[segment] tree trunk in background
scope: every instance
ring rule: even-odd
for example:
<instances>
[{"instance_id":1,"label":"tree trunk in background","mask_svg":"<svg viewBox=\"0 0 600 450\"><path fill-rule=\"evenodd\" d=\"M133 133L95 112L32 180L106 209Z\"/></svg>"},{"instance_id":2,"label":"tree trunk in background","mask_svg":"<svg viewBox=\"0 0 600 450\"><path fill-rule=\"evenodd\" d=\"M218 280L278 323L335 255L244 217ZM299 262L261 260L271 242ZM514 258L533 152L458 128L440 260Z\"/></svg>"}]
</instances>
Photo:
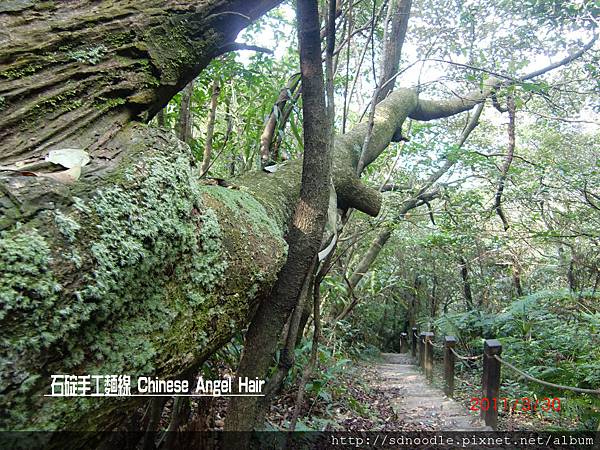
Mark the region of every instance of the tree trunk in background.
<instances>
[{"instance_id":1,"label":"tree trunk in background","mask_svg":"<svg viewBox=\"0 0 600 450\"><path fill-rule=\"evenodd\" d=\"M281 348L277 370L270 378L265 390L265 396L260 402L260 407L259 414L265 415L273 398L280 390L290 369L294 366L295 360L295 349L299 344L302 337L299 334L302 318L308 304L312 311L312 296L314 281L314 276L305 278L299 300L284 330L284 346Z\"/></svg>"},{"instance_id":2,"label":"tree trunk in background","mask_svg":"<svg viewBox=\"0 0 600 450\"><path fill-rule=\"evenodd\" d=\"M349 288L354 289L366 274L370 267L377 257L385 244L390 239L392 232L392 228L387 227L379 233L373 241L367 251L354 270L349 280Z\"/></svg>"},{"instance_id":3,"label":"tree trunk in background","mask_svg":"<svg viewBox=\"0 0 600 450\"><path fill-rule=\"evenodd\" d=\"M516 256L513 255L512 260L512 270L513 280L515 288L516 294L519 298L524 295L521 276L522 271L521 270L521 266Z\"/></svg>"},{"instance_id":4,"label":"tree trunk in background","mask_svg":"<svg viewBox=\"0 0 600 450\"><path fill-rule=\"evenodd\" d=\"M411 297L410 301L411 305L408 312L410 325L412 327L418 326L418 320L421 314L422 304L422 294L425 294L426 298L428 296L426 292L423 292L423 288L424 286L420 275L414 275L414 280L412 288Z\"/></svg>"},{"instance_id":5,"label":"tree trunk in background","mask_svg":"<svg viewBox=\"0 0 600 450\"><path fill-rule=\"evenodd\" d=\"M432 318L437 316L438 303L437 300L437 291L438 279L436 274L434 273L432 280L432 289L430 297L430 315Z\"/></svg>"},{"instance_id":6,"label":"tree trunk in background","mask_svg":"<svg viewBox=\"0 0 600 450\"><path fill-rule=\"evenodd\" d=\"M272 148L274 147L274 137L278 127L284 127L290 112L284 114L288 101L292 100L289 93L294 93L298 87L300 80L295 74L289 81L286 87L281 90L272 111L267 120L260 138L260 148L261 164L263 168L278 161Z\"/></svg>"},{"instance_id":7,"label":"tree trunk in background","mask_svg":"<svg viewBox=\"0 0 600 450\"><path fill-rule=\"evenodd\" d=\"M569 287L569 290L574 293L577 289L577 286L575 272L575 260L574 256L571 256L569 263L567 274L567 278Z\"/></svg>"},{"instance_id":8,"label":"tree trunk in background","mask_svg":"<svg viewBox=\"0 0 600 450\"><path fill-rule=\"evenodd\" d=\"M320 248L327 215L331 182L332 150L329 127L323 126L327 121L324 92L325 88L321 58L321 44L319 30L318 5L316 0L297 0L297 14L301 76L303 91L303 117L304 151L300 196L286 240L289 245L288 259L280 272L270 295L261 302L246 334L244 350L237 372L237 377L264 378L271 363L283 326L297 303L312 262ZM254 397L233 397L228 408L225 431L251 431L261 418L257 412L258 399ZM248 442L239 442L240 436L226 434L226 448L245 448Z\"/></svg>"},{"instance_id":9,"label":"tree trunk in background","mask_svg":"<svg viewBox=\"0 0 600 450\"><path fill-rule=\"evenodd\" d=\"M469 269L467 263L467 262L463 256L460 256L459 260L460 264L461 276L463 283L463 292L466 304L469 309L473 309L474 305L472 293L469 273Z\"/></svg>"},{"instance_id":10,"label":"tree trunk in background","mask_svg":"<svg viewBox=\"0 0 600 450\"><path fill-rule=\"evenodd\" d=\"M210 109L207 126L207 131L205 140L205 144L201 168L200 169L200 176L204 175L208 172L211 162L211 158L213 146L213 139L216 116L216 112L220 90L219 81L216 77L212 84L211 95L211 100Z\"/></svg>"},{"instance_id":11,"label":"tree trunk in background","mask_svg":"<svg viewBox=\"0 0 600 450\"><path fill-rule=\"evenodd\" d=\"M510 225L502 208L502 197L511 164L513 159L515 147L515 133L516 125L515 121L516 111L514 96L511 94L507 96L507 110L509 115L508 132L508 145L506 155L500 170L500 175L494 201L494 209L501 220L505 231L509 229Z\"/></svg>"},{"instance_id":12,"label":"tree trunk in background","mask_svg":"<svg viewBox=\"0 0 600 450\"><path fill-rule=\"evenodd\" d=\"M416 292L414 289L409 293L410 301L409 299L410 305L407 312L409 320L408 319L410 328L418 326L417 325L417 307Z\"/></svg>"},{"instance_id":13,"label":"tree trunk in background","mask_svg":"<svg viewBox=\"0 0 600 450\"><path fill-rule=\"evenodd\" d=\"M296 339L295 347L299 346L304 335L304 331L310 317L313 309L312 300L310 296L305 303L301 315L298 328Z\"/></svg>"},{"instance_id":14,"label":"tree trunk in background","mask_svg":"<svg viewBox=\"0 0 600 450\"><path fill-rule=\"evenodd\" d=\"M194 87L194 81L190 81L181 92L180 109L178 127L178 138L190 146L192 139L192 114L191 110L193 89Z\"/></svg>"},{"instance_id":15,"label":"tree trunk in background","mask_svg":"<svg viewBox=\"0 0 600 450\"><path fill-rule=\"evenodd\" d=\"M385 98L394 89L395 81L401 59L402 48L406 36L412 3L412 0L390 0L394 3L390 7L390 12L391 16L387 25L386 39L384 43L383 69L380 80L380 89L377 95L376 104Z\"/></svg>"},{"instance_id":16,"label":"tree trunk in background","mask_svg":"<svg viewBox=\"0 0 600 450\"><path fill-rule=\"evenodd\" d=\"M271 153L275 161L284 161L289 159L290 157L289 153L282 151L282 146L285 135L284 131L287 123L301 94L302 88L298 86L293 96L287 103L283 109L282 115L278 126L282 133L276 132L271 146Z\"/></svg>"}]
</instances>

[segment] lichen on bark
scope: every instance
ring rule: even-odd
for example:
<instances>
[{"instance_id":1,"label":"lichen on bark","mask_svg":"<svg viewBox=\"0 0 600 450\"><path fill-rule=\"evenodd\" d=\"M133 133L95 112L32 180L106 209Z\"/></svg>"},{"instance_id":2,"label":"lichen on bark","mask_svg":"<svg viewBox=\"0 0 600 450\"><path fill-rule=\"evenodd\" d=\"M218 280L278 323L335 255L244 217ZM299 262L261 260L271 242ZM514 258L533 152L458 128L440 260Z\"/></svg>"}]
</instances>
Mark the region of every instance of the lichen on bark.
<instances>
[{"instance_id":1,"label":"lichen on bark","mask_svg":"<svg viewBox=\"0 0 600 450\"><path fill-rule=\"evenodd\" d=\"M273 266L282 265L286 248L281 228L257 201L248 201L249 193L200 184L190 148L165 132L158 140L157 132L138 124L121 135L119 145L127 147L126 155L109 177L82 182L72 190L72 205L43 211L25 224L16 223L0 232L0 308L2 370L0 377L3 410L7 412L0 425L4 429L73 429L106 428L107 422L89 422L99 407L113 408L104 401L48 398L51 373L113 374L173 376L200 362L244 324L257 293L274 280ZM111 421L118 417L102 414L103 420Z\"/></svg>"}]
</instances>

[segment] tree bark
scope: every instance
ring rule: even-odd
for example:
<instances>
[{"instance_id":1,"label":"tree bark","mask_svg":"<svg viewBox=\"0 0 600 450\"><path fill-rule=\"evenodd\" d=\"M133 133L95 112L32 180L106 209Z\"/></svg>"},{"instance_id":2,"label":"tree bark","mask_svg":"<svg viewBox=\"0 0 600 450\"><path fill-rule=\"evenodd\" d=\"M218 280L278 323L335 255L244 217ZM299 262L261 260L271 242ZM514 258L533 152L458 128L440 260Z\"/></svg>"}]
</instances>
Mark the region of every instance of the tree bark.
<instances>
[{"instance_id":1,"label":"tree bark","mask_svg":"<svg viewBox=\"0 0 600 450\"><path fill-rule=\"evenodd\" d=\"M161 109L157 114L157 125L160 127L165 127L165 120L164 109Z\"/></svg>"},{"instance_id":2,"label":"tree bark","mask_svg":"<svg viewBox=\"0 0 600 450\"><path fill-rule=\"evenodd\" d=\"M508 146L506 156L500 170L500 174L494 200L494 209L501 220L505 231L509 229L510 225L502 208L502 195L505 187L505 183L508 176L508 172L513 159L515 147L515 117L516 113L515 102L513 94L509 94L507 97L507 109L509 117L508 132Z\"/></svg>"},{"instance_id":3,"label":"tree bark","mask_svg":"<svg viewBox=\"0 0 600 450\"><path fill-rule=\"evenodd\" d=\"M303 285L299 300L288 322L288 325L284 333L285 338L283 348L281 348L277 370L269 380L265 390L265 396L261 401L261 407L265 413L274 397L280 390L287 376L290 369L294 366L295 360L295 349L302 337L297 334L301 329L303 315L307 308L312 309L312 302L309 298L313 290L314 276L311 269L311 276L306 278ZM308 315L311 315L309 310Z\"/></svg>"},{"instance_id":4,"label":"tree bark","mask_svg":"<svg viewBox=\"0 0 600 450\"><path fill-rule=\"evenodd\" d=\"M277 162L277 156L274 151L274 138L277 128L283 129L287 120L286 114L284 113L287 102L291 100L290 93L294 93L298 86L300 79L296 74L288 82L287 86L280 91L279 95L267 120L260 138L260 145L261 165L264 167ZM287 114L289 116L289 111Z\"/></svg>"},{"instance_id":5,"label":"tree bark","mask_svg":"<svg viewBox=\"0 0 600 450\"><path fill-rule=\"evenodd\" d=\"M231 49L238 32L252 21L278 4L280 0L208 0L200 4L187 0L126 0L118 2L100 2L89 0L75 0L67 2L19 2L11 8L0 6L0 20L3 25L0 40L0 165L31 159L38 159L54 148L84 148L93 156L101 157L100 146L131 120L148 121L216 56Z\"/></svg>"},{"instance_id":6,"label":"tree bark","mask_svg":"<svg viewBox=\"0 0 600 450\"><path fill-rule=\"evenodd\" d=\"M463 292L465 300L467 306L471 311L474 307L474 304L471 286L469 270L467 262L463 256L461 255L459 259L461 273L461 277L463 282Z\"/></svg>"},{"instance_id":7,"label":"tree bark","mask_svg":"<svg viewBox=\"0 0 600 450\"><path fill-rule=\"evenodd\" d=\"M394 88L397 71L398 72L402 49L406 34L412 5L412 0L390 0L394 3L390 7L391 16L386 31L386 38L384 45L383 68L380 81L380 88L377 94L376 103L378 103L385 98Z\"/></svg>"},{"instance_id":8,"label":"tree bark","mask_svg":"<svg viewBox=\"0 0 600 450\"><path fill-rule=\"evenodd\" d=\"M11 190L11 197L2 196L3 206L11 198L28 209L17 217L22 224L5 226L0 237L0 295L3 300L1 326L3 366L1 371L2 409L11 413L2 418L1 428L20 429L34 425L40 429L107 429L119 422L136 402L119 402L112 399L48 398L50 374L71 373L177 376L189 368L197 367L246 323L255 302L274 283L278 268L284 264L287 246L282 237L297 197L300 178L292 165L270 175L255 174L235 181L235 189L200 184L191 151L172 134L140 125L131 125L105 148L113 154L129 149L127 157L115 156L111 172L97 168L71 188L42 178L2 176L3 187ZM277 186L273 195L259 187L273 183Z\"/></svg>"},{"instance_id":9,"label":"tree bark","mask_svg":"<svg viewBox=\"0 0 600 450\"><path fill-rule=\"evenodd\" d=\"M290 314L296 306L311 265L319 250L327 217L331 179L331 167L333 150L330 135L331 128L322 125L328 122L324 94L325 89L321 56L321 45L319 27L318 5L316 0L298 0L296 9L297 13L301 78L303 90L303 115L304 153L300 196L286 240L289 245L288 259L280 272L270 296L261 302L246 334L243 354L237 372L237 377L264 378L276 349L282 329ZM257 397L233 397L227 413L225 431L251 431L257 423L258 401ZM240 437L230 433L226 435L226 447L246 448L248 441L239 442Z\"/></svg>"}]
</instances>

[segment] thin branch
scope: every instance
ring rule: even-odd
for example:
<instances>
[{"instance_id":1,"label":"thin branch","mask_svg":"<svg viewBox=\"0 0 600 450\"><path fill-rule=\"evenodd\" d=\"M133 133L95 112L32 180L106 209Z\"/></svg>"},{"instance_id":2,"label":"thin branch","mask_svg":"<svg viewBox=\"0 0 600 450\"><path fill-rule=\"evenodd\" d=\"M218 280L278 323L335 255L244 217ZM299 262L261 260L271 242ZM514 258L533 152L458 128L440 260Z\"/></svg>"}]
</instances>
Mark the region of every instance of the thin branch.
<instances>
[{"instance_id":1,"label":"thin branch","mask_svg":"<svg viewBox=\"0 0 600 450\"><path fill-rule=\"evenodd\" d=\"M245 50L249 50L257 52L266 53L272 55L274 54L274 51L270 49L254 45L243 43L232 42L224 45L220 47L217 51L217 55L221 55L228 52L234 51Z\"/></svg>"},{"instance_id":2,"label":"thin branch","mask_svg":"<svg viewBox=\"0 0 600 450\"><path fill-rule=\"evenodd\" d=\"M418 120L432 120L450 116L466 110L470 109L482 101L495 92L498 88L532 79L571 62L580 57L591 48L597 39L595 34L591 41L578 50L559 61L548 65L543 68L515 78L500 74L493 73L494 77L485 81L483 90L474 90L461 97L450 100L419 100L418 106L409 116ZM485 69L474 67L466 64L456 63L450 61L438 60L438 61L461 66L480 71L489 72Z\"/></svg>"},{"instance_id":3,"label":"thin branch","mask_svg":"<svg viewBox=\"0 0 600 450\"><path fill-rule=\"evenodd\" d=\"M587 190L587 183L584 183L584 186L582 191L584 195L584 197L587 203L590 206L594 209L600 211L600 206L596 205L591 199L590 197L592 196L596 198L598 198L599 197L592 193Z\"/></svg>"},{"instance_id":4,"label":"thin branch","mask_svg":"<svg viewBox=\"0 0 600 450\"><path fill-rule=\"evenodd\" d=\"M290 431L294 431L296 426L300 411L307 382L317 364L318 346L321 332L320 293L320 283L314 283L313 292L313 321L314 329L309 362L304 371L297 394L296 402L290 426ZM330 0L333 4L335 0Z\"/></svg>"},{"instance_id":5,"label":"thin branch","mask_svg":"<svg viewBox=\"0 0 600 450\"><path fill-rule=\"evenodd\" d=\"M507 153L503 164L501 168L501 173L498 182L497 190L495 196L494 209L501 220L505 231L510 227L507 219L502 209L502 196L508 172L513 158L515 147L515 116L516 116L514 96L512 94L507 97L507 108L509 116L508 133L508 144Z\"/></svg>"},{"instance_id":6,"label":"thin branch","mask_svg":"<svg viewBox=\"0 0 600 450\"><path fill-rule=\"evenodd\" d=\"M249 21L253 20L248 16L239 12L233 11L224 11L222 12L216 13L208 15L204 20L208 21L212 19L223 15L236 15L241 17Z\"/></svg>"},{"instance_id":7,"label":"thin branch","mask_svg":"<svg viewBox=\"0 0 600 450\"><path fill-rule=\"evenodd\" d=\"M544 74L547 72L570 63L571 62L580 57L588 50L592 48L598 37L598 35L594 34L593 38L586 44L577 51L571 54L559 61L551 64L543 68L523 76L519 79L522 81L528 80Z\"/></svg>"},{"instance_id":8,"label":"thin branch","mask_svg":"<svg viewBox=\"0 0 600 450\"><path fill-rule=\"evenodd\" d=\"M471 151L470 153L476 154L487 158L490 157L502 157L506 158L508 155L505 153L493 153L487 154L482 152L476 151ZM528 164L533 166L538 167L538 165L523 157L518 155L513 155L513 158L519 159Z\"/></svg>"},{"instance_id":9,"label":"thin branch","mask_svg":"<svg viewBox=\"0 0 600 450\"><path fill-rule=\"evenodd\" d=\"M426 61L439 62L480 72L485 73L497 78L503 79L512 83L526 81L544 74L559 67L566 65L582 56L586 51L592 48L597 39L598 35L594 35L590 41L578 50L567 56L559 61L550 64L542 68L524 75L517 77L500 73L492 70L468 64L451 61L439 58L426 58L421 61Z\"/></svg>"}]
</instances>

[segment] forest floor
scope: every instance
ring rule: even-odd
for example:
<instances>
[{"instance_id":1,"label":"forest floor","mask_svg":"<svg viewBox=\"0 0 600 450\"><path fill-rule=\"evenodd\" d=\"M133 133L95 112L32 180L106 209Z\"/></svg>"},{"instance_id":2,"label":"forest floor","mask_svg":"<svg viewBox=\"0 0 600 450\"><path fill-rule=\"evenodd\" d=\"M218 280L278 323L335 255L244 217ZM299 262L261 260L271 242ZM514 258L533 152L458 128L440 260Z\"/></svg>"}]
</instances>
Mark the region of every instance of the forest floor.
<instances>
[{"instance_id":1,"label":"forest floor","mask_svg":"<svg viewBox=\"0 0 600 450\"><path fill-rule=\"evenodd\" d=\"M367 359L354 360L333 358L322 360L308 385L295 431L398 432L450 431L465 431L486 430L477 412L470 411L470 398L480 396L481 373L475 366L467 370L459 370L455 378L456 384L453 399L446 397L442 389L443 378L441 361L435 360L433 379L429 382L409 354L382 353L377 356L373 354ZM180 431L219 431L223 429L229 398L225 397L192 398L190 418L181 426ZM298 378L296 374L277 397L268 414L263 431L289 430L295 406L298 387ZM499 431L551 430L558 425L555 418L531 414L501 412L499 416ZM180 448L220 448L209 435L182 433L176 441ZM279 448L281 434L276 433L265 433L258 436L255 448ZM158 429L164 430L168 428L174 403L169 399L164 408ZM308 437L307 446L289 448L329 448L328 442L314 442ZM232 374L233 369L224 364L217 368L221 376ZM164 436L159 433L156 438L158 443ZM197 442L192 439L198 436L202 438Z\"/></svg>"},{"instance_id":2,"label":"forest floor","mask_svg":"<svg viewBox=\"0 0 600 450\"><path fill-rule=\"evenodd\" d=\"M443 376L441 364L434 362L434 376L430 383L409 354L381 353L378 358L366 361L349 361L334 372L324 375L328 369L322 366L309 384L297 426L296 431L321 430L354 431L394 431L481 430L486 429L480 420L479 413L470 411L470 398L480 396L480 374L476 370L457 373L454 399L448 398L442 391ZM196 398L192 402L192 413L187 430L222 430L228 403L227 397L217 397L201 405ZM298 386L296 381L286 386L276 398L268 414L265 430L288 430L295 404ZM508 431L542 429L548 429L557 423L551 418L533 414L500 412L499 417L499 429ZM167 428L171 410L170 400L163 411L162 427Z\"/></svg>"},{"instance_id":3,"label":"forest floor","mask_svg":"<svg viewBox=\"0 0 600 450\"><path fill-rule=\"evenodd\" d=\"M408 354L382 353L377 360L352 363L326 381L321 380L321 389L317 395L308 393L302 406L298 430L393 431L463 430L485 429L479 418L479 413L470 411L471 398L480 396L480 372L468 371L457 374L454 399L449 399L443 392L443 376L441 364L434 363L434 378L430 383ZM556 419L543 414L508 412L502 411L499 415L499 429L508 431L542 429L547 429L556 424ZM298 385L292 384L278 397L268 417L268 422L273 429L286 429L292 414Z\"/></svg>"},{"instance_id":4,"label":"forest floor","mask_svg":"<svg viewBox=\"0 0 600 450\"><path fill-rule=\"evenodd\" d=\"M325 387L327 394L308 397L303 407L300 429L321 429L355 431L416 431L439 430L478 430L485 429L475 413L470 413L466 406L445 396L440 388L430 385L408 355L383 353L379 361L353 365L341 373ZM289 395L284 392L272 408L268 419L273 428L285 425L291 415L295 389L291 389Z\"/></svg>"}]
</instances>

